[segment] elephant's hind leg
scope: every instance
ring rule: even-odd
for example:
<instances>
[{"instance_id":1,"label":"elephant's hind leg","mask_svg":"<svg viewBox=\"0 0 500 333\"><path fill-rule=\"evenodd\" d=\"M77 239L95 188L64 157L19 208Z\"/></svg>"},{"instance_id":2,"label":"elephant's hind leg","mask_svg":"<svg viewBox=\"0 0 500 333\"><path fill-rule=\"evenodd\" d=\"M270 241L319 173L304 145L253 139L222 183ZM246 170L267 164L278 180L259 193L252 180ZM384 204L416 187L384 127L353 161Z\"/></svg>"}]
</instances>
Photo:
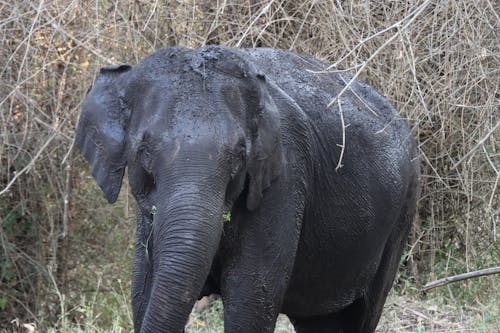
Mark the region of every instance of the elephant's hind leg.
<instances>
[{"instance_id":1,"label":"elephant's hind leg","mask_svg":"<svg viewBox=\"0 0 500 333\"><path fill-rule=\"evenodd\" d=\"M352 328L349 332L358 332L367 333L374 332L380 319L387 296L392 286L406 241L410 226L410 221L413 217L413 211L404 209L398 222L398 227L394 229L388 239L376 274L363 297L357 300L354 304L350 306L351 309L348 316L344 316L342 320Z\"/></svg>"},{"instance_id":2,"label":"elephant's hind leg","mask_svg":"<svg viewBox=\"0 0 500 333\"><path fill-rule=\"evenodd\" d=\"M365 295L359 298L346 308L334 314L323 316L304 318L290 318L296 329L297 333L330 332L347 333L370 333L375 331L382 312L385 301L394 280L407 236L408 230L410 223L402 223L402 228L395 229L387 241L376 275L366 291ZM407 221L413 215L405 211L403 215L403 221Z\"/></svg>"},{"instance_id":3,"label":"elephant's hind leg","mask_svg":"<svg viewBox=\"0 0 500 333\"><path fill-rule=\"evenodd\" d=\"M376 275L369 288L365 297L366 305L366 311L362 319L359 320L361 328L360 332L374 332L378 323L388 294L391 288L396 275L402 253L405 246L410 225L405 223L401 229L395 229L392 233L388 240ZM414 214L409 214L403 219L408 219Z\"/></svg>"}]
</instances>

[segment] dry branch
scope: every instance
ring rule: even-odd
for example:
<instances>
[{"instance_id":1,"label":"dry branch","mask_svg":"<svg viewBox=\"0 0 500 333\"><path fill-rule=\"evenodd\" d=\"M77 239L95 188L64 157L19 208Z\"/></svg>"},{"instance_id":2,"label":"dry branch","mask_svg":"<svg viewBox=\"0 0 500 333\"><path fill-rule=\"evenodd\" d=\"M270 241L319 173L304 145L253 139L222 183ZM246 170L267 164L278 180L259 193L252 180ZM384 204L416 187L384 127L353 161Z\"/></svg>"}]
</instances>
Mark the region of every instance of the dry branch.
<instances>
[{"instance_id":1,"label":"dry branch","mask_svg":"<svg viewBox=\"0 0 500 333\"><path fill-rule=\"evenodd\" d=\"M8 192L11 187L21 175L30 171L33 167L44 151L50 144L58 135L61 129L64 125L67 119L64 119L54 131L53 133L45 142L40 148L36 154L24 168L18 172L15 172L13 177L10 181L0 192L0 196Z\"/></svg>"},{"instance_id":2,"label":"dry branch","mask_svg":"<svg viewBox=\"0 0 500 333\"><path fill-rule=\"evenodd\" d=\"M416 9L406 17L399 22L408 20L398 31L389 38L378 48L372 53L366 61L364 61L348 83L332 101L327 105L327 109L334 105L337 101L351 86L371 61L376 58L376 56L401 34L402 32L406 30L430 3L430 0L426 0ZM395 25L383 30L383 32L390 29L395 28L399 28L399 24ZM363 40L362 43L365 43L373 37L379 33L374 35Z\"/></svg>"},{"instance_id":3,"label":"dry branch","mask_svg":"<svg viewBox=\"0 0 500 333\"><path fill-rule=\"evenodd\" d=\"M459 165L469 156L475 152L480 146L484 144L487 139L493 134L500 125L500 121L498 121L494 127L481 139L478 142L478 143L463 156L461 157L459 161L452 165L451 169L454 169Z\"/></svg>"},{"instance_id":4,"label":"dry branch","mask_svg":"<svg viewBox=\"0 0 500 333\"><path fill-rule=\"evenodd\" d=\"M426 291L431 289L449 284L455 282L483 276L491 275L496 274L500 274L500 266L496 266L498 267L493 267L470 272L457 275L444 278L429 282L422 288L422 291Z\"/></svg>"}]
</instances>

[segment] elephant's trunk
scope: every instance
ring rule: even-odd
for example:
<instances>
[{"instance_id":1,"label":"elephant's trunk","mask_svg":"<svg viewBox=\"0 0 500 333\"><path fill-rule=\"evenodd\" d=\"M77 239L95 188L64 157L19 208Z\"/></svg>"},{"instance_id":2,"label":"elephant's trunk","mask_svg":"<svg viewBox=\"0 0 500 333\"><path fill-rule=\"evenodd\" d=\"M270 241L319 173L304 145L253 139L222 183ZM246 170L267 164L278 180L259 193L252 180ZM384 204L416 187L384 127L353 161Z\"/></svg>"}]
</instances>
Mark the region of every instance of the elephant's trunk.
<instances>
[{"instance_id":1,"label":"elephant's trunk","mask_svg":"<svg viewBox=\"0 0 500 333\"><path fill-rule=\"evenodd\" d=\"M183 182L171 182L167 185L170 190L159 202L153 224L153 246L152 253L153 277L151 293L140 332L183 332L189 314L203 286L219 244L223 225L222 218L224 199L224 192L221 185L216 185L212 181L210 186Z\"/></svg>"}]
</instances>

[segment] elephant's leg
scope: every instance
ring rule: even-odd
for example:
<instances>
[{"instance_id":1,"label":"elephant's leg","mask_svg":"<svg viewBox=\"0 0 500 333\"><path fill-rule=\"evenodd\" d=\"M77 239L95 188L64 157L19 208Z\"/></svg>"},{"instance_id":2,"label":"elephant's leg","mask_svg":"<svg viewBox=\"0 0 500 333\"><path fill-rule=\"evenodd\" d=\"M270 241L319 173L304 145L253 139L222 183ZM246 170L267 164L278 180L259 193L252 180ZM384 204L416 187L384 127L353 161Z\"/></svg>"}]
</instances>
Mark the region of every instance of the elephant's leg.
<instances>
[{"instance_id":1,"label":"elephant's leg","mask_svg":"<svg viewBox=\"0 0 500 333\"><path fill-rule=\"evenodd\" d=\"M385 301L393 283L410 227L410 220L413 216L413 212L404 209L387 241L379 264L378 270L363 296L359 298L343 310L336 314L336 321L331 323L331 330L340 332L367 333L374 332L380 319Z\"/></svg>"},{"instance_id":2,"label":"elephant's leg","mask_svg":"<svg viewBox=\"0 0 500 333\"><path fill-rule=\"evenodd\" d=\"M396 273L404 242L407 238L400 235L399 232L393 232L388 240L383 253L379 267L374 279L368 287L365 295L355 300L353 303L337 313L327 316L304 318L290 318L296 329L297 333L306 332L335 332L358 333L367 333L374 332L376 328L382 312L387 295L391 287Z\"/></svg>"},{"instance_id":3,"label":"elephant's leg","mask_svg":"<svg viewBox=\"0 0 500 333\"><path fill-rule=\"evenodd\" d=\"M378 323L388 294L393 284L407 238L413 217L413 211L404 209L398 222L399 227L393 230L386 244L378 270L374 279L369 287L368 291L364 299L365 308L362 315L356 322L360 324L359 332L374 332Z\"/></svg>"},{"instance_id":4,"label":"elephant's leg","mask_svg":"<svg viewBox=\"0 0 500 333\"><path fill-rule=\"evenodd\" d=\"M139 212L137 214L137 225L135 250L132 281L132 307L134 326L134 331L139 333L142 323L143 318L147 307L151 285L151 266L148 262L149 256L147 249L148 243L148 228L147 224L151 220Z\"/></svg>"},{"instance_id":5,"label":"elephant's leg","mask_svg":"<svg viewBox=\"0 0 500 333\"><path fill-rule=\"evenodd\" d=\"M224 305L224 314L225 332L273 332L278 314L279 314L293 266L299 235L301 214L297 211L302 207L286 207L286 199L281 195L267 193L257 212L250 212L243 207L245 203L239 202L233 210L231 222L234 226L228 226L228 230L233 235L227 235L231 240L224 250L224 259L221 282L221 294Z\"/></svg>"},{"instance_id":6,"label":"elephant's leg","mask_svg":"<svg viewBox=\"0 0 500 333\"><path fill-rule=\"evenodd\" d=\"M329 332L366 333L374 332L380 318L387 295L392 285L397 269L403 246L406 239L399 232L394 232L386 244L378 270L375 277L364 296L357 299L350 305L344 309L332 315L306 318L290 318L295 327L297 333Z\"/></svg>"},{"instance_id":7,"label":"elephant's leg","mask_svg":"<svg viewBox=\"0 0 500 333\"><path fill-rule=\"evenodd\" d=\"M357 299L350 305L344 309L334 314L327 316L304 318L290 318L296 329L297 333L306 332L341 332L364 333L374 332L376 328L380 318L386 298L392 286L407 237L410 225L410 221L413 217L413 211L404 209L396 224L398 227L393 230L386 243L377 272L371 283L367 288L365 295Z\"/></svg>"}]
</instances>

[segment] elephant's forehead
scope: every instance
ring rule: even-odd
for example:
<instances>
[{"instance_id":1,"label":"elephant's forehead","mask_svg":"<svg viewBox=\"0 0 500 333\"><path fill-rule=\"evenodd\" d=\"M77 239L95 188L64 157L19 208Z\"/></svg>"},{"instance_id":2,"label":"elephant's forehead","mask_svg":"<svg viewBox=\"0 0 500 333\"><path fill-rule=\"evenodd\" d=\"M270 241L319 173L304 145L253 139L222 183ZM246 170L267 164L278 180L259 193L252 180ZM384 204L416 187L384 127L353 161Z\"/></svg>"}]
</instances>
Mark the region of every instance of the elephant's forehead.
<instances>
[{"instance_id":1,"label":"elephant's forehead","mask_svg":"<svg viewBox=\"0 0 500 333\"><path fill-rule=\"evenodd\" d=\"M180 139L184 142L207 142L214 141L214 143L224 143L231 135L233 125L228 120L219 115L214 115L210 117L206 116L201 116L195 112L191 112L187 113L180 113L176 118L172 119L170 128L162 133L162 141L167 141L176 138Z\"/></svg>"},{"instance_id":2,"label":"elephant's forehead","mask_svg":"<svg viewBox=\"0 0 500 333\"><path fill-rule=\"evenodd\" d=\"M156 144L165 145L171 143L174 139L179 142L192 144L197 143L211 142L215 145L222 145L234 141L237 132L241 131L237 124L228 112L221 112L210 110L214 107L205 105L186 105L185 107L179 108L166 112L161 110L135 119L133 124L131 124L129 133L131 142L139 143L145 141L150 141Z\"/></svg>"}]
</instances>

